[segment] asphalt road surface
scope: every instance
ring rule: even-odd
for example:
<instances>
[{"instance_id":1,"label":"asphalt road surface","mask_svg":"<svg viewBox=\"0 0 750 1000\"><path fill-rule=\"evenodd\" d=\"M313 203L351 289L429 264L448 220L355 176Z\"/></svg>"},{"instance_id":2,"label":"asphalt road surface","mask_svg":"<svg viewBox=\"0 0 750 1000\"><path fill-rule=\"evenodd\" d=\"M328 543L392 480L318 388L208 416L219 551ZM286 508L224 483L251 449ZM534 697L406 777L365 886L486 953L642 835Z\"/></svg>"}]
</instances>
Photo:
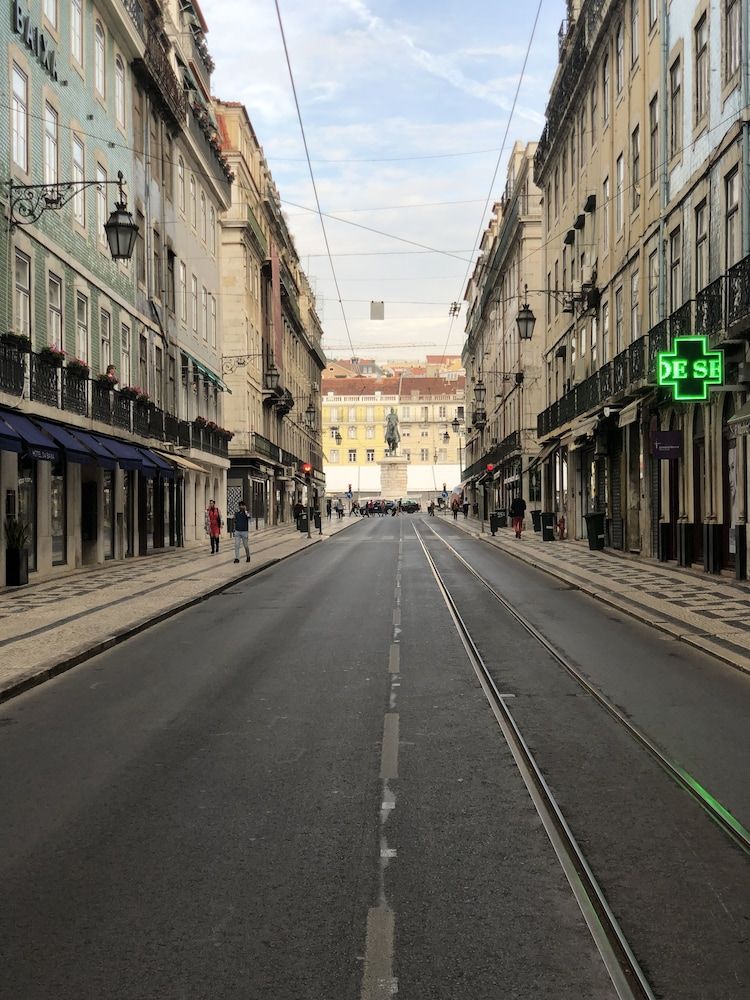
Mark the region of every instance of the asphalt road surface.
<instances>
[{"instance_id":1,"label":"asphalt road surface","mask_svg":"<svg viewBox=\"0 0 750 1000\"><path fill-rule=\"evenodd\" d=\"M413 516L367 520L2 706L0 710L0 880L2 885L0 997L10 1000L203 1000L387 1000L607 1000L616 996L602 958L472 668L414 531L423 535L489 667L509 702L657 997L681 1000L731 1000L750 997L750 860L708 817L467 573L429 528L433 525L499 588L519 602L596 683L746 824L750 824L747 772L750 680L675 644L434 519Z\"/></svg>"}]
</instances>

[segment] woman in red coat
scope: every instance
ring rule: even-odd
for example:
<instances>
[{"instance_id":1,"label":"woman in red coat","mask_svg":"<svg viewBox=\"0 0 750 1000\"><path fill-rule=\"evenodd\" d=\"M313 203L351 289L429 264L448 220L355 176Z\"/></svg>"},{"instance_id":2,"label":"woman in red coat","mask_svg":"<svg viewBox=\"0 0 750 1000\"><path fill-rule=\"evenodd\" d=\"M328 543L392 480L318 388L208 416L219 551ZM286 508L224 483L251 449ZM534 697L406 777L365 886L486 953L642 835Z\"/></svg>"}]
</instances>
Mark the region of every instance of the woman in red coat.
<instances>
[{"instance_id":1,"label":"woman in red coat","mask_svg":"<svg viewBox=\"0 0 750 1000\"><path fill-rule=\"evenodd\" d=\"M205 529L210 538L211 548L211 554L219 552L219 543L223 522L220 512L213 499L210 502L205 514Z\"/></svg>"}]
</instances>

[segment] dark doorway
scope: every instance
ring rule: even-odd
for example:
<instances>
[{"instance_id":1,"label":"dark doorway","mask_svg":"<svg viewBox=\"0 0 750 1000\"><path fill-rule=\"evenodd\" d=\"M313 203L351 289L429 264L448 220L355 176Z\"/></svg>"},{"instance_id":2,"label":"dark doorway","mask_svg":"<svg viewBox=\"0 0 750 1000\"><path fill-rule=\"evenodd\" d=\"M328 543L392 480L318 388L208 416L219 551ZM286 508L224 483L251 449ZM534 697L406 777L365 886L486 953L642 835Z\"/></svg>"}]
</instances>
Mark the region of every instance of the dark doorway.
<instances>
[{"instance_id":1,"label":"dark doorway","mask_svg":"<svg viewBox=\"0 0 750 1000\"><path fill-rule=\"evenodd\" d=\"M737 545L736 528L739 518L739 502L737 458L738 454L736 438L732 434L728 422L735 412L735 404L733 394L727 393L724 403L722 425L722 509L723 513L722 548L722 566L729 568L735 568Z\"/></svg>"},{"instance_id":2,"label":"dark doorway","mask_svg":"<svg viewBox=\"0 0 750 1000\"><path fill-rule=\"evenodd\" d=\"M679 490L681 467L681 459L668 460L669 519L670 525L670 546L669 559L676 559L678 550L678 521L680 513ZM674 412L670 419L669 430L674 432L677 428L677 419Z\"/></svg>"},{"instance_id":3,"label":"dark doorway","mask_svg":"<svg viewBox=\"0 0 750 1000\"><path fill-rule=\"evenodd\" d=\"M694 510L693 527L693 562L698 563L703 563L703 504L705 481L705 435L703 411L701 404L696 404L693 423L693 506Z\"/></svg>"}]
</instances>

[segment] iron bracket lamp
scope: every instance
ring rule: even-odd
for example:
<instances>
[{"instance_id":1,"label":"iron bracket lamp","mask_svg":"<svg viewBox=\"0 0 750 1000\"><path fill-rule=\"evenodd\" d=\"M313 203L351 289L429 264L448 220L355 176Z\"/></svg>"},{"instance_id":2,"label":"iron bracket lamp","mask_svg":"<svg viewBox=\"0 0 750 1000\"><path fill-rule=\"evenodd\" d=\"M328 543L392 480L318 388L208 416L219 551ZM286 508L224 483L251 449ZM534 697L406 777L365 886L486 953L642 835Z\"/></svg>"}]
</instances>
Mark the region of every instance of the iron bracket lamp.
<instances>
[{"instance_id":1,"label":"iron bracket lamp","mask_svg":"<svg viewBox=\"0 0 750 1000\"><path fill-rule=\"evenodd\" d=\"M104 226L112 258L116 260L129 260L132 256L139 228L127 208L127 198L124 190L125 184L123 173L119 171L116 180L110 181L92 180L68 181L35 185L16 184L12 179L9 183L9 228L35 224L46 210L59 210L87 189L91 187L101 188L116 185L119 193L114 209Z\"/></svg>"}]
</instances>

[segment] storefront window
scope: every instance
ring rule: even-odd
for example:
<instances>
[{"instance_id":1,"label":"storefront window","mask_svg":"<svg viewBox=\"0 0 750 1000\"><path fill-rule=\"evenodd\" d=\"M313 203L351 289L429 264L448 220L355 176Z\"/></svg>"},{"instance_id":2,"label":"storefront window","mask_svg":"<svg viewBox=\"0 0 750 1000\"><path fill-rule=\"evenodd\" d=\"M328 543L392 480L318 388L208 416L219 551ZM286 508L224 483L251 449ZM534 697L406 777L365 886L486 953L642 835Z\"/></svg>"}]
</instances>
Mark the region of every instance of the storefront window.
<instances>
[{"instance_id":1,"label":"storefront window","mask_svg":"<svg viewBox=\"0 0 750 1000\"><path fill-rule=\"evenodd\" d=\"M53 565L61 565L66 563L67 524L65 462L59 461L52 464L51 469L50 497L51 537L52 557Z\"/></svg>"},{"instance_id":2,"label":"storefront window","mask_svg":"<svg viewBox=\"0 0 750 1000\"><path fill-rule=\"evenodd\" d=\"M30 537L29 546L29 570L37 570L37 535L36 512L36 461L25 457L19 457L18 472L18 519L28 524Z\"/></svg>"},{"instance_id":3,"label":"storefront window","mask_svg":"<svg viewBox=\"0 0 750 1000\"><path fill-rule=\"evenodd\" d=\"M147 547L149 550L153 549L154 543L154 481L150 477L146 482L146 521Z\"/></svg>"},{"instance_id":4,"label":"storefront window","mask_svg":"<svg viewBox=\"0 0 750 1000\"><path fill-rule=\"evenodd\" d=\"M114 555L114 473L110 471L103 471L103 502L102 519L104 555L105 559L112 559Z\"/></svg>"}]
</instances>

